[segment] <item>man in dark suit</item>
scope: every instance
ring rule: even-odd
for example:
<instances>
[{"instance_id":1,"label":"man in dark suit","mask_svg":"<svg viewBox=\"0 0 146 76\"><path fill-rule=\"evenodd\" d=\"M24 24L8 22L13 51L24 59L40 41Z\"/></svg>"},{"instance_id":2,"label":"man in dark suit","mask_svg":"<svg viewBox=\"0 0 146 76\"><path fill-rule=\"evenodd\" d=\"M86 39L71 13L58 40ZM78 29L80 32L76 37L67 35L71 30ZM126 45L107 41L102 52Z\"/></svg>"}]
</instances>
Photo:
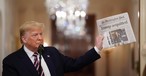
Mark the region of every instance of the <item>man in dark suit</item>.
<instances>
[{"instance_id":1,"label":"man in dark suit","mask_svg":"<svg viewBox=\"0 0 146 76\"><path fill-rule=\"evenodd\" d=\"M2 76L64 76L64 73L68 72L72 72L82 68L85 66L86 66L91 63L100 58L100 57L99 53L102 48L102 46L103 36L98 36L96 39L95 47L92 48L87 52L83 55L78 58L74 59L70 57L65 56L60 53L59 52L55 47L41 47L41 52L38 52L38 49L40 49L40 45L43 44L43 30L44 26L42 23L34 22L36 21L31 21L23 24L20 28L20 37L22 45L22 46L20 49L4 58L3 63L3 69Z\"/></svg>"}]
</instances>

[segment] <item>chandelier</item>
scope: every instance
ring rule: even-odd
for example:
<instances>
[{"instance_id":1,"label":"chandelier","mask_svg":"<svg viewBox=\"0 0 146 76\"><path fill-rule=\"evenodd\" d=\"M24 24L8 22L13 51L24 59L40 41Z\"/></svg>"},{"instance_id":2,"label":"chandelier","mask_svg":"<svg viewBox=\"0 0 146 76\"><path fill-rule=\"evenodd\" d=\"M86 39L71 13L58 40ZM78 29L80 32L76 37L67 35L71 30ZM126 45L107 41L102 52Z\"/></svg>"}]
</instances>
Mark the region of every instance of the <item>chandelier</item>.
<instances>
[{"instance_id":1,"label":"chandelier","mask_svg":"<svg viewBox=\"0 0 146 76\"><path fill-rule=\"evenodd\" d=\"M46 5L47 11L52 19L56 19L56 22L57 30L61 32L66 36L71 37L79 37L84 36L86 32L85 25L86 21L85 20L87 7L88 5L88 0L46 0Z\"/></svg>"}]
</instances>

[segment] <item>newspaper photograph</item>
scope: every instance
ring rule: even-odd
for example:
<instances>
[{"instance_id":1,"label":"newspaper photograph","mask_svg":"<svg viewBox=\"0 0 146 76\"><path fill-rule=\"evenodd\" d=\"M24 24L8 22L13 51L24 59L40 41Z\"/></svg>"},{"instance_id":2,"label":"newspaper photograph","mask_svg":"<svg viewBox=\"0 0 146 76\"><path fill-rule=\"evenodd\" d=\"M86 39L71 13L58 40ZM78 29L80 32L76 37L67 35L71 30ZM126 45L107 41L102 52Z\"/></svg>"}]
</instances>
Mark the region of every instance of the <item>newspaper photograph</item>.
<instances>
[{"instance_id":1,"label":"newspaper photograph","mask_svg":"<svg viewBox=\"0 0 146 76\"><path fill-rule=\"evenodd\" d=\"M133 30L131 26L131 24L128 13L127 12L125 13L119 14L107 17L102 19L96 20L96 21L98 28L98 33L103 35L104 37L103 44L103 48L107 48L114 47L121 45L130 43L135 42L136 42L136 40L135 36L133 32Z\"/></svg>"}]
</instances>

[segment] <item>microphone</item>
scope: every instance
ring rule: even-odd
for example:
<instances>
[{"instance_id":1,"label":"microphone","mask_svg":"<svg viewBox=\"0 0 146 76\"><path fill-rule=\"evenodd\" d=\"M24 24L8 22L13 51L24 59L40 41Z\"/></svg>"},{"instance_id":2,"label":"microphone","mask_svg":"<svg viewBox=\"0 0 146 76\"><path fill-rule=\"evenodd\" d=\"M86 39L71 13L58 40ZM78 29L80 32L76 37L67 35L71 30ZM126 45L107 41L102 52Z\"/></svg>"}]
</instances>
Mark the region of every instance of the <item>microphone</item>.
<instances>
[{"instance_id":1,"label":"microphone","mask_svg":"<svg viewBox=\"0 0 146 76\"><path fill-rule=\"evenodd\" d=\"M43 51L44 51L44 47L41 43L38 48L38 52L41 56Z\"/></svg>"},{"instance_id":2,"label":"microphone","mask_svg":"<svg viewBox=\"0 0 146 76\"><path fill-rule=\"evenodd\" d=\"M42 54L44 50L44 47L41 43L38 48L39 58L39 66L41 66L41 64ZM41 68L39 68L39 72L41 72Z\"/></svg>"},{"instance_id":3,"label":"microphone","mask_svg":"<svg viewBox=\"0 0 146 76\"><path fill-rule=\"evenodd\" d=\"M38 48L39 58L40 62L39 62L41 66L41 62L42 56L41 58L42 54L43 50L44 52L44 47L41 43Z\"/></svg>"}]
</instances>

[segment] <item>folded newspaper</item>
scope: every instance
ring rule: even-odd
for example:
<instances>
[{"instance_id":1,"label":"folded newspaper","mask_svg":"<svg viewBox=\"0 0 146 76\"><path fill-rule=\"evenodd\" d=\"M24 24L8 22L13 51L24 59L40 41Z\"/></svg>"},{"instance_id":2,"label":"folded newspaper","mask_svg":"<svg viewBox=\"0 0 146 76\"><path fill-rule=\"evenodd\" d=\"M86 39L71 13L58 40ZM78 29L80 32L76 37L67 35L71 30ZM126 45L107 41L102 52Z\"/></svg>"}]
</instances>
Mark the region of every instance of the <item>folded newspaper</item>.
<instances>
[{"instance_id":1,"label":"folded newspaper","mask_svg":"<svg viewBox=\"0 0 146 76\"><path fill-rule=\"evenodd\" d=\"M135 36L132 29L128 13L127 12L125 13L119 14L112 16L97 20L96 23L97 21L98 31L100 35L101 33L104 37L103 44L103 48L106 48L113 47L121 45L130 43L135 42L136 42Z\"/></svg>"}]
</instances>

